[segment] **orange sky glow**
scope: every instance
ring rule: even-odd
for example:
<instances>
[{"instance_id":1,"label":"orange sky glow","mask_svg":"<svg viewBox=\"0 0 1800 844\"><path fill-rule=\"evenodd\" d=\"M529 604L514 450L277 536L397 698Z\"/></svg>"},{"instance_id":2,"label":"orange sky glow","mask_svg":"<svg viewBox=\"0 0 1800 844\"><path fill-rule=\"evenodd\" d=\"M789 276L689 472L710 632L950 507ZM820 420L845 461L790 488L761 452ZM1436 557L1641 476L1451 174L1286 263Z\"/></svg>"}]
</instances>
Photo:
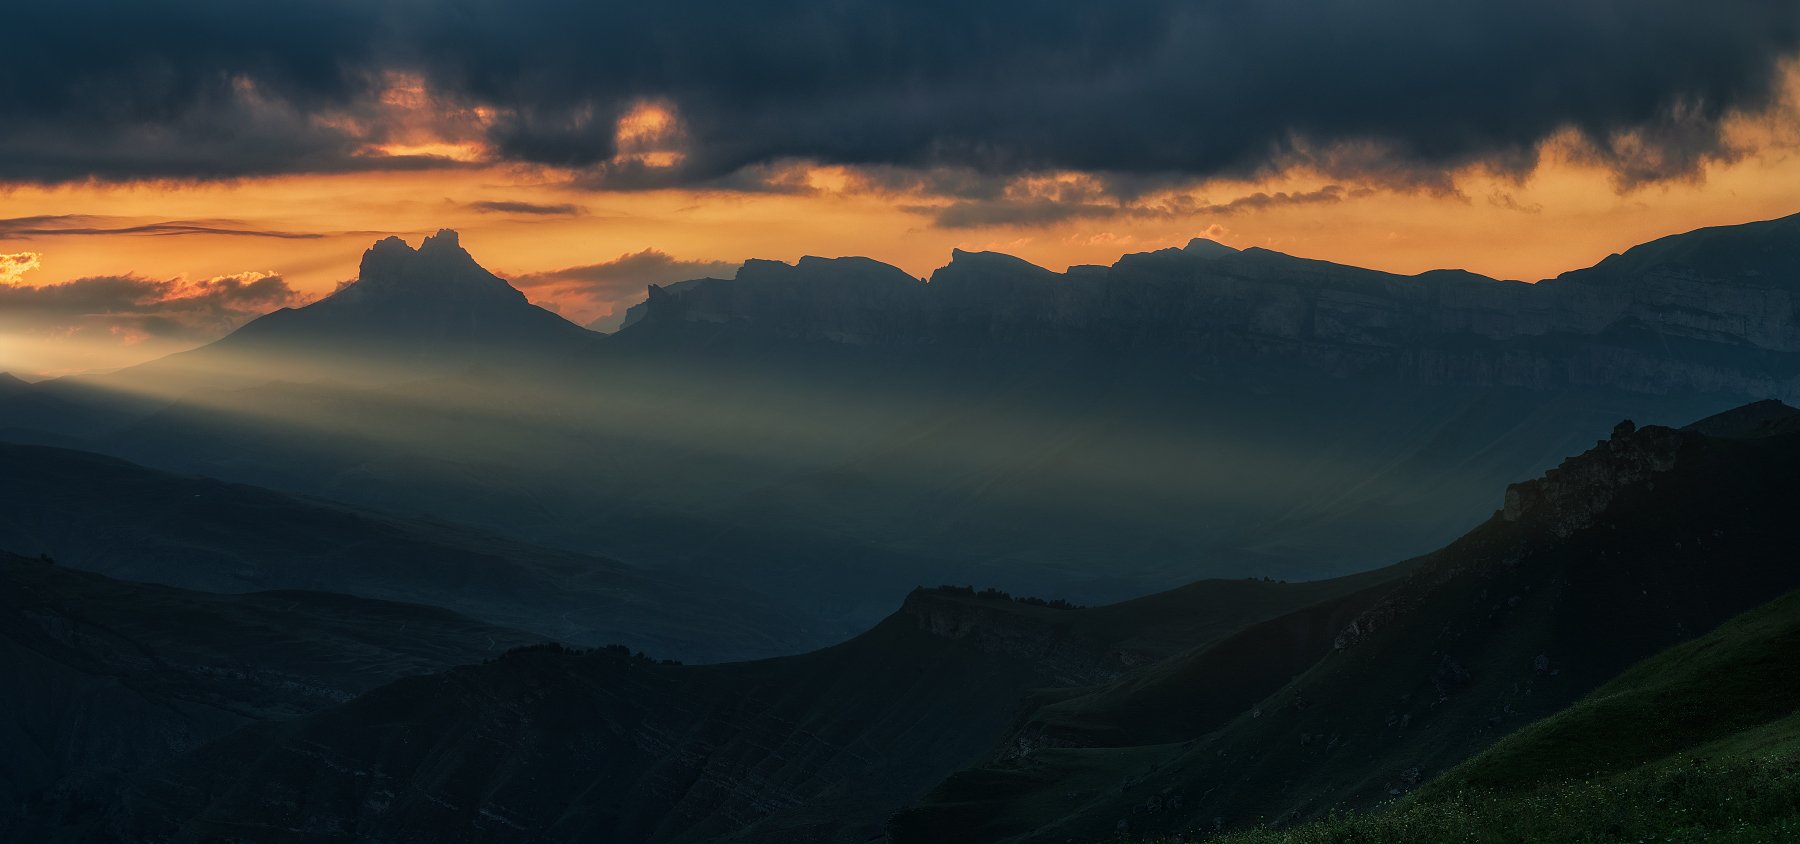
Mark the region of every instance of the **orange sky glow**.
<instances>
[{"instance_id":1,"label":"orange sky glow","mask_svg":"<svg viewBox=\"0 0 1800 844\"><path fill-rule=\"evenodd\" d=\"M82 233L0 231L0 284L43 286L85 277L127 275L188 283L249 273L279 275L308 300L353 277L362 251L379 237L394 233L413 242L438 228L455 228L478 261L503 277L599 263L652 247L684 261L794 260L804 255L869 255L923 277L948 260L951 249L1004 251L1051 268L1115 261L1121 254L1179 245L1196 236L1403 273L1455 266L1503 278L1534 280L1586 265L1636 243L1699 227L1800 213L1800 145L1791 115L1800 110L1800 73L1790 73L1787 104L1775 114L1742 118L1733 129L1735 152L1691 178L1621 190L1610 173L1556 138L1544 144L1538 168L1521 179L1470 168L1429 189L1339 180L1298 167L1249 179L1199 181L1121 201L1094 197L1084 173L1051 173L1013 179L1003 199L1020 204L1088 203L1087 212L1064 219L947 228L934 215L957 200L869 180L854 168L789 163L771 166L767 181L783 190L673 189L630 191L592 189L556 169L495 163L474 135L444 130L443 109L403 77L383 101L407 128L368 145L369 156L432 156L441 165L424 169L217 181L0 185L0 218L66 217L48 227L81 228ZM40 375L124 366L202 342L193 338L152 342L132 336L34 336L0 327L0 369ZM680 162L681 119L665 105L646 102L618 122L619 159L649 169ZM582 324L631 302L540 301ZM171 220L192 225L188 229L106 233ZM485 119L477 112L463 112L462 123Z\"/></svg>"}]
</instances>

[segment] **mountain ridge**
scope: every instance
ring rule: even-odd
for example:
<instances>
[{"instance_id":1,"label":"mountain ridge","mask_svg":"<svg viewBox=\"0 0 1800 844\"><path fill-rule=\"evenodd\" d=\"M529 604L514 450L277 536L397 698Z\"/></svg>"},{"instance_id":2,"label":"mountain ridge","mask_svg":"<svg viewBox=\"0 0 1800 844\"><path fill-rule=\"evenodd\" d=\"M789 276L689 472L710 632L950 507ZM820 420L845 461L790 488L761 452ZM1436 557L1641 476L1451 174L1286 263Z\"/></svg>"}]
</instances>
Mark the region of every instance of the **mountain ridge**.
<instances>
[{"instance_id":1,"label":"mountain ridge","mask_svg":"<svg viewBox=\"0 0 1800 844\"><path fill-rule=\"evenodd\" d=\"M1607 384L1647 392L1693 389L1800 399L1800 282L1800 215L1770 221L1704 229L1659 239L1586 268L1531 284L1493 279L1463 270L1438 270L1407 276L1288 255L1263 248L1186 247L1127 254L1108 267L1081 267L1058 273L1000 253L953 252L952 261L919 283L892 267L881 270L897 283L855 293L846 283L875 271L830 273L848 259L804 259L795 265L757 261L751 274L663 289L645 301L622 335L703 323L781 338L850 345L1077 345L1091 353L1131 348L1185 356L1196 365L1219 368L1284 359L1340 379L1393 370L1427 383L1502 384L1535 388Z\"/></svg>"}]
</instances>

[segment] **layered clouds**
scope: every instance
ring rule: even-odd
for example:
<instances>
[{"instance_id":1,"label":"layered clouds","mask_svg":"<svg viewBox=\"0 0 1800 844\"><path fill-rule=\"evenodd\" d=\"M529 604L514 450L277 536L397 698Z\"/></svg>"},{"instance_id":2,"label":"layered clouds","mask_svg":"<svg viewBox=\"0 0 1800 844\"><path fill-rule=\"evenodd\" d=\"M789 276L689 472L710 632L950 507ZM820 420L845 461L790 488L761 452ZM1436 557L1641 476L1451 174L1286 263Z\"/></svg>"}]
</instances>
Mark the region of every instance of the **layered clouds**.
<instances>
[{"instance_id":1,"label":"layered clouds","mask_svg":"<svg viewBox=\"0 0 1800 844\"><path fill-rule=\"evenodd\" d=\"M458 227L536 301L606 330L649 284L731 273L736 265L705 258L865 254L925 275L955 248L1005 250L1047 266L1114 261L1119 253L1184 243L1195 234L1408 273L1453 264L1503 276L1545 277L1649 238L1698 226L1792 213L1800 143L1800 4L1789 0L1256 0L1145 0L1127 3L915 0L576 2L561 0L163 0L22 0L8 5L0 71L0 304L3 338L75 338L99 351L91 362L39 366L42 371L111 366L120 347L139 356L205 341L261 311L330 291L371 239ZM22 344L0 349L0 370L21 368ZM246 266L279 269L274 279L235 275Z\"/></svg>"},{"instance_id":2,"label":"layered clouds","mask_svg":"<svg viewBox=\"0 0 1800 844\"><path fill-rule=\"evenodd\" d=\"M26 373L51 374L137 362L151 356L180 350L218 337L268 311L300 303L306 298L292 289L282 277L266 273L252 272L201 280L148 278L132 275L90 277L36 286L19 283L0 284L0 344L10 347L6 367ZM0 268L19 255L0 256Z\"/></svg>"},{"instance_id":3,"label":"layered clouds","mask_svg":"<svg viewBox=\"0 0 1800 844\"><path fill-rule=\"evenodd\" d=\"M683 260L654 248L626 254L605 262L513 276L508 281L542 304L551 304L566 317L586 323L589 328L610 332L619 327L629 306L643 300L647 285L662 285L699 278L735 276L739 264L730 262Z\"/></svg>"},{"instance_id":4,"label":"layered clouds","mask_svg":"<svg viewBox=\"0 0 1800 844\"><path fill-rule=\"evenodd\" d=\"M744 174L789 161L920 169L961 167L1003 175L1069 170L1163 179L1233 176L1302 165L1342 180L1424 181L1452 167L1527 173L1553 139L1614 172L1622 186L1691 175L1707 161L1736 154L1728 127L1733 116L1764 111L1778 99L1783 62L1800 46L1800 5L1786 0L1479 0L1462 4L1420 0L1087 3L1030 1L878 0L571 4L554 0L332 0L247 4L178 0L149 6L90 0L33 0L9 12L19 37L0 58L0 180L223 178L271 173L403 168L480 160L565 167L591 184L621 188L742 184Z\"/></svg>"}]
</instances>

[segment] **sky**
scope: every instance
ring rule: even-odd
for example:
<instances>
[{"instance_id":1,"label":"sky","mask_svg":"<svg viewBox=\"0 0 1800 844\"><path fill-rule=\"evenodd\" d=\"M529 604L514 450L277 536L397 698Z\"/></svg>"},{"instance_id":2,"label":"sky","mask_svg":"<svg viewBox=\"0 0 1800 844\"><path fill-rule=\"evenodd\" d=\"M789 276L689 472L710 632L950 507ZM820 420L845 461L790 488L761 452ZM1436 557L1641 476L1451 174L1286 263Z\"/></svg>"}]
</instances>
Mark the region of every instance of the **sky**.
<instances>
[{"instance_id":1,"label":"sky","mask_svg":"<svg viewBox=\"0 0 1800 844\"><path fill-rule=\"evenodd\" d=\"M266 310L308 303L353 277L362 251L377 238L455 228L478 261L576 322L606 326L650 284L731 272L744 258L867 255L925 277L957 248L1001 250L1056 269L1184 243L1195 236L1405 273L1456 266L1507 279L1540 280L1666 233L1800 213L1800 5L1787 0L1471 0L1072 3L1065 0L579 3L566 0L168 0L154 4L82 0L24 0L9 12L17 38L0 55L0 369L37 377L124 366L211 340Z\"/></svg>"}]
</instances>

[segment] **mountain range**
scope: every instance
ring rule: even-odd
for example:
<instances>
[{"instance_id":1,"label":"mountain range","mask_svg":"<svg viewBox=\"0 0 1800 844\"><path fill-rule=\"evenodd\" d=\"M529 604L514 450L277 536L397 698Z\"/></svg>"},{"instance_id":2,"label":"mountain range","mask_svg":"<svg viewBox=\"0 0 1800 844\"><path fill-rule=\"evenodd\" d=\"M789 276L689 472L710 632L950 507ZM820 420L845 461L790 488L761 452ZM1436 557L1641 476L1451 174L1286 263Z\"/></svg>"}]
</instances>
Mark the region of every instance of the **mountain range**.
<instances>
[{"instance_id":1,"label":"mountain range","mask_svg":"<svg viewBox=\"0 0 1800 844\"><path fill-rule=\"evenodd\" d=\"M1058 274L1003 255L962 253L926 280L864 258L747 263L737 276L655 287L612 336L575 328L479 267L452 232L370 248L357 280L315 305L274 313L209 346L122 372L33 384L0 378L0 686L20 753L0 768L0 837L18 840L988 842L1187 839L1217 833L1258 840L1420 840L1471 824L1554 841L1667 831L1595 816L1596 790L1695 835L1800 817L1789 686L1768 668L1791 654L1800 413L1787 405L1797 381L1792 290L1800 281L1800 217L1673 236L1536 285L1444 271L1404 277L1204 241ZM1732 819L1701 808L1708 800L1745 807Z\"/></svg>"},{"instance_id":2,"label":"mountain range","mask_svg":"<svg viewBox=\"0 0 1800 844\"><path fill-rule=\"evenodd\" d=\"M596 336L531 305L442 231L414 249L392 238L368 250L359 279L313 306L274 313L207 347L120 373L0 389L1 438L102 452L162 470L222 478L410 518L428 518L769 596L795 624L772 638L823 645L868 627L914 584L973 580L1087 602L1123 599L1203 577L1329 578L1427 552L1484 519L1495 488L1539 473L1625 418L1696 419L1757 398L1795 398L1794 268L1800 259L1800 217L1674 235L1535 285L1453 271L1401 276L1205 241L1056 273L1001 254L960 252L926 281L866 258L749 261L735 277L654 287L617 334Z\"/></svg>"},{"instance_id":3,"label":"mountain range","mask_svg":"<svg viewBox=\"0 0 1800 844\"><path fill-rule=\"evenodd\" d=\"M632 326L726 325L761 336L856 345L996 350L1079 346L1084 354L1173 356L1188 371L1205 371L1209 380L1317 372L1341 379L1381 375L1422 384L1526 387L1603 387L1655 393L1689 390L1793 398L1799 388L1792 355L1800 351L1795 293L1800 273L1800 216L1697 231L1646 243L1594 265L1534 284L1496 280L1468 272L1442 270L1403 276L1197 239L1186 246L1125 256L1112 266L1077 266L1059 274L1003 254L959 252L926 280L862 258L747 262L735 279L690 281L670 290L654 289L630 321Z\"/></svg>"}]
</instances>

